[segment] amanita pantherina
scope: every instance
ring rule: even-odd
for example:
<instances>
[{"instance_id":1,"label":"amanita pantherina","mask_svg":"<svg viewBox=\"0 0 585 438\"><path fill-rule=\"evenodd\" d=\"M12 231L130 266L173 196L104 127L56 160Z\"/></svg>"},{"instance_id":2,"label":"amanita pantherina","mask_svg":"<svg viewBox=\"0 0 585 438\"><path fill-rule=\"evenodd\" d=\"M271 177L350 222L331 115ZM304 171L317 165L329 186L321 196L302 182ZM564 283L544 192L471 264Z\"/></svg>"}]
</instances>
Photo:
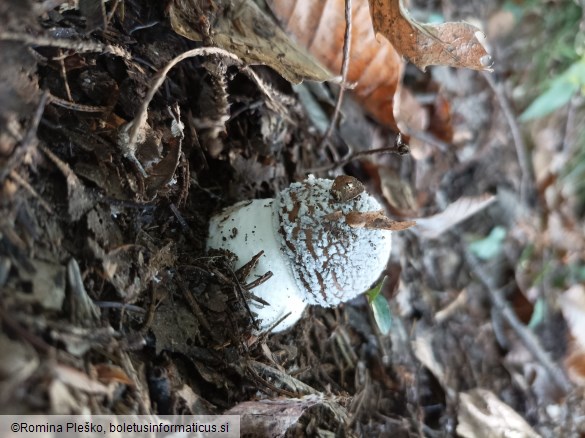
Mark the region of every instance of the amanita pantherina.
<instances>
[{"instance_id":1,"label":"amanita pantherina","mask_svg":"<svg viewBox=\"0 0 585 438\"><path fill-rule=\"evenodd\" d=\"M223 248L235 253L238 258L236 268L243 266L261 251L265 251L251 273L251 278L272 272L274 276L250 291L270 304L266 307L250 299L249 306L260 321L260 330L265 330L289 312L289 316L276 327L274 331L286 330L299 320L307 303L330 307L351 299L368 289L378 278L386 266L391 250L391 230L405 229L413 223L394 222L384 216L379 203L363 190L361 183L353 177L340 176L335 181L310 177L304 181L293 185L277 194L277 198L239 202L211 218L207 248Z\"/></svg>"}]
</instances>

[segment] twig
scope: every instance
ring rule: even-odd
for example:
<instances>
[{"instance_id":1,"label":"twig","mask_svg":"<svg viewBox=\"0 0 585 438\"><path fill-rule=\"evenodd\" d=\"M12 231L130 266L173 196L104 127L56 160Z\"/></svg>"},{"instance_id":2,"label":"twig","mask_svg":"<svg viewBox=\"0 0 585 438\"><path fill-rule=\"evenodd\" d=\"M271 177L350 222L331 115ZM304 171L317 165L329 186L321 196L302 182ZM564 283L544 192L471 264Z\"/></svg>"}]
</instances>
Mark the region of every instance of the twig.
<instances>
[{"instance_id":1,"label":"twig","mask_svg":"<svg viewBox=\"0 0 585 438\"><path fill-rule=\"evenodd\" d=\"M34 197L38 200L41 206L50 214L55 214L50 206L39 194L30 184L30 183L21 176L13 169L10 173L10 178L12 179L20 185L25 189Z\"/></svg>"},{"instance_id":2,"label":"twig","mask_svg":"<svg viewBox=\"0 0 585 438\"><path fill-rule=\"evenodd\" d=\"M428 132L413 130L407 127L402 133L429 144L437 148L442 152L447 152L455 148L450 144L441 140L432 134Z\"/></svg>"},{"instance_id":3,"label":"twig","mask_svg":"<svg viewBox=\"0 0 585 438\"><path fill-rule=\"evenodd\" d=\"M235 272L230 268L230 272L234 286L238 295L242 301L247 312L249 316L253 322L254 327L256 330L260 330L260 328L257 320L254 316L249 306L248 301L245 296L243 288Z\"/></svg>"},{"instance_id":4,"label":"twig","mask_svg":"<svg viewBox=\"0 0 585 438\"><path fill-rule=\"evenodd\" d=\"M340 111L345 90L347 86L347 76L349 68L351 45L352 19L351 14L352 4L352 0L345 0L345 16L346 26L344 36L343 56L341 72L341 81L334 112L327 130L323 136L318 149L321 150L329 139L335 127ZM332 153L336 154L332 149Z\"/></svg>"},{"instance_id":5,"label":"twig","mask_svg":"<svg viewBox=\"0 0 585 438\"><path fill-rule=\"evenodd\" d=\"M248 290L254 289L267 281L273 276L273 272L269 271L264 274L260 276L253 281L249 283L244 285L244 288Z\"/></svg>"},{"instance_id":6,"label":"twig","mask_svg":"<svg viewBox=\"0 0 585 438\"><path fill-rule=\"evenodd\" d=\"M292 391L288 391L281 388L275 389L278 391L285 391L294 397L298 397L300 395L315 394L319 394L319 391L286 373L260 362L253 360L249 360L247 363L247 368L255 373L256 376L260 377L260 373L266 375L270 378L286 386Z\"/></svg>"},{"instance_id":7,"label":"twig","mask_svg":"<svg viewBox=\"0 0 585 438\"><path fill-rule=\"evenodd\" d=\"M36 110L27 132L18 150L12 155L8 161L0 171L0 182L2 182L18 164L23 156L27 154L30 148L36 145L35 138L49 95L49 94L46 90L41 96Z\"/></svg>"},{"instance_id":8,"label":"twig","mask_svg":"<svg viewBox=\"0 0 585 438\"><path fill-rule=\"evenodd\" d=\"M123 151L125 157L134 162L145 178L147 175L142 166L135 157L137 142L141 131L146 126L148 110L149 105L157 91L164 82L169 71L180 62L186 59L194 57L216 55L230 60L240 67L244 65L242 60L234 54L223 49L212 47L203 47L184 52L173 59L154 76L150 87L138 110L137 114L134 119L123 127L120 133L119 140L119 144ZM262 81L251 69L244 67L243 72L255 81L260 91L272 102L274 102L269 86Z\"/></svg>"},{"instance_id":9,"label":"twig","mask_svg":"<svg viewBox=\"0 0 585 438\"><path fill-rule=\"evenodd\" d=\"M563 166L570 159L575 149L576 144L573 140L574 131L575 127L578 122L577 111L577 100L580 99L574 96L569 103L568 111L566 121L564 128L564 133L561 151L562 151L562 160Z\"/></svg>"},{"instance_id":10,"label":"twig","mask_svg":"<svg viewBox=\"0 0 585 438\"><path fill-rule=\"evenodd\" d=\"M491 302L518 336L532 356L541 364L553 382L561 389L567 393L573 389L572 385L563 371L560 367L556 365L547 352L543 349L535 335L519 320L513 310L503 297L503 291L498 289L490 277L480 265L475 256L466 250L464 252L466 260L473 272L488 291Z\"/></svg>"},{"instance_id":11,"label":"twig","mask_svg":"<svg viewBox=\"0 0 585 438\"><path fill-rule=\"evenodd\" d=\"M142 321L140 325L140 332L146 333L150 328L154 320L157 307L156 298L156 293L154 287L150 284L149 289L150 294L149 295L150 300L145 316Z\"/></svg>"},{"instance_id":12,"label":"twig","mask_svg":"<svg viewBox=\"0 0 585 438\"><path fill-rule=\"evenodd\" d=\"M515 115L503 90L501 84L497 84L490 73L483 72L483 76L488 84L493 90L502 109L510 130L513 139L518 161L521 171L521 179L520 194L522 202L526 205L529 198L534 192L534 177L531 163L527 148L520 131Z\"/></svg>"},{"instance_id":13,"label":"twig","mask_svg":"<svg viewBox=\"0 0 585 438\"><path fill-rule=\"evenodd\" d=\"M277 394L286 396L289 398L298 398L298 394L292 392L281 388L279 388L262 377L257 373L257 371L250 366L248 366L246 375L257 384L259 383L263 385Z\"/></svg>"},{"instance_id":14,"label":"twig","mask_svg":"<svg viewBox=\"0 0 585 438\"><path fill-rule=\"evenodd\" d=\"M186 288L183 280L181 275L177 271L176 275L177 279L177 283L183 295L197 319L200 324L215 341L218 341L215 333L204 314L196 299L193 296L191 292Z\"/></svg>"},{"instance_id":15,"label":"twig","mask_svg":"<svg viewBox=\"0 0 585 438\"><path fill-rule=\"evenodd\" d=\"M73 101L73 100L70 88L68 82L67 73L64 60L60 49L60 51L59 51L61 55L59 58L60 72L63 80L66 93L67 97L69 101Z\"/></svg>"},{"instance_id":16,"label":"twig","mask_svg":"<svg viewBox=\"0 0 585 438\"><path fill-rule=\"evenodd\" d=\"M109 301L94 301L94 303L98 308L102 308L109 309L107 308L126 310L143 314L146 314L146 310L144 308L134 305L126 303Z\"/></svg>"},{"instance_id":17,"label":"twig","mask_svg":"<svg viewBox=\"0 0 585 438\"><path fill-rule=\"evenodd\" d=\"M49 102L61 107L76 111L85 112L104 112L108 110L108 107L102 106L95 106L80 104L57 97L53 95L49 95Z\"/></svg>"},{"instance_id":18,"label":"twig","mask_svg":"<svg viewBox=\"0 0 585 438\"><path fill-rule=\"evenodd\" d=\"M124 49L120 47L88 41L84 41L56 38L44 36L35 36L27 33L11 32L0 32L0 40L5 41L14 41L37 46L46 46L74 50L78 52L94 52L110 54L121 57L128 60L132 59L131 54Z\"/></svg>"},{"instance_id":19,"label":"twig","mask_svg":"<svg viewBox=\"0 0 585 438\"><path fill-rule=\"evenodd\" d=\"M56 355L56 349L47 343L44 339L29 331L24 327L17 320L13 318L10 312L1 307L0 308L0 322L4 327L5 330L11 332L22 339L33 347L39 352L51 355Z\"/></svg>"},{"instance_id":20,"label":"twig","mask_svg":"<svg viewBox=\"0 0 585 438\"><path fill-rule=\"evenodd\" d=\"M107 25L111 22L117 10L118 5L119 7L120 0L114 0L110 11L107 15L105 20ZM106 27L103 29L106 30Z\"/></svg>"},{"instance_id":21,"label":"twig","mask_svg":"<svg viewBox=\"0 0 585 438\"><path fill-rule=\"evenodd\" d=\"M389 154L406 155L409 151L408 146L398 140L394 145L386 147L357 152L353 153L342 159L328 165L317 168L308 169L307 171L311 173L315 173L333 170L344 166L350 162L363 157L379 154Z\"/></svg>"}]
</instances>

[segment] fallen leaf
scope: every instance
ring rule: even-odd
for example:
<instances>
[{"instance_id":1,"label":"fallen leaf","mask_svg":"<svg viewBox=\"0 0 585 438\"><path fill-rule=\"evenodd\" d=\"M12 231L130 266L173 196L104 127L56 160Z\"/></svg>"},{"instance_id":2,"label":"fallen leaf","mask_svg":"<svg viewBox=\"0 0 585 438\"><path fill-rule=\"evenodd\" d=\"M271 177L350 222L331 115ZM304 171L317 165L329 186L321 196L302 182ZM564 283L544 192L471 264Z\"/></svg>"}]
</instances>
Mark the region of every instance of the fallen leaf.
<instances>
[{"instance_id":1,"label":"fallen leaf","mask_svg":"<svg viewBox=\"0 0 585 438\"><path fill-rule=\"evenodd\" d=\"M79 413L80 406L83 402L87 403L85 399L78 394L74 394L75 391L60 380L54 379L49 385L47 391L47 396L50 402L51 412L54 415L69 415L72 413Z\"/></svg>"},{"instance_id":2,"label":"fallen leaf","mask_svg":"<svg viewBox=\"0 0 585 438\"><path fill-rule=\"evenodd\" d=\"M400 231L408 229L416 224L414 221L395 221L385 216L384 211L370 212L365 212L351 211L345 215L345 221L350 227L357 228L364 228L374 230L381 230Z\"/></svg>"},{"instance_id":3,"label":"fallen leaf","mask_svg":"<svg viewBox=\"0 0 585 438\"><path fill-rule=\"evenodd\" d=\"M460 405L458 416L457 434L465 438L525 437L526 438L535 438L540 437L522 417L508 405L500 400L496 395L487 390L477 388L466 393L459 393Z\"/></svg>"},{"instance_id":4,"label":"fallen leaf","mask_svg":"<svg viewBox=\"0 0 585 438\"><path fill-rule=\"evenodd\" d=\"M564 317L566 321L570 332L580 349L585 351L585 286L578 284L572 286L559 297L559 303Z\"/></svg>"},{"instance_id":5,"label":"fallen leaf","mask_svg":"<svg viewBox=\"0 0 585 438\"><path fill-rule=\"evenodd\" d=\"M0 351L9 352L0 356L0 404L5 407L16 391L22 390L22 383L30 377L39 365L40 361L35 351L29 344L13 340L7 337L4 333L0 333Z\"/></svg>"},{"instance_id":6,"label":"fallen leaf","mask_svg":"<svg viewBox=\"0 0 585 438\"><path fill-rule=\"evenodd\" d=\"M112 382L120 383L126 385L130 386L134 386L134 383L130 377L126 373L123 369L118 366L110 364L104 363L94 365L95 372L96 371L98 380L106 385Z\"/></svg>"},{"instance_id":7,"label":"fallen leaf","mask_svg":"<svg viewBox=\"0 0 585 438\"><path fill-rule=\"evenodd\" d=\"M23 268L19 268L18 273L22 281L31 285L31 289L30 293L18 293L19 300L36 303L49 310L61 310L63 302L65 298L65 288L66 284L65 277L65 269L62 265L36 260L29 260L33 267L33 271L28 271Z\"/></svg>"},{"instance_id":8,"label":"fallen leaf","mask_svg":"<svg viewBox=\"0 0 585 438\"><path fill-rule=\"evenodd\" d=\"M393 101L401 80L404 66L400 56L387 40L377 41L371 25L370 11L366 0L352 0L352 25L350 59L347 81L356 84L353 93L366 110L380 122L392 127L397 127L394 118ZM344 12L345 0L314 1L310 0L272 0L268 2L273 12L281 21L288 32L292 33L298 42L309 50L311 54L334 73L340 72L343 59L344 34L346 26Z\"/></svg>"},{"instance_id":9,"label":"fallen leaf","mask_svg":"<svg viewBox=\"0 0 585 438\"><path fill-rule=\"evenodd\" d=\"M348 421L346 409L341 406L335 398L318 395L310 395L300 398L286 398L251 401L239 403L223 414L228 415L238 415L240 419L240 431L243 436L293 436L299 430L304 431L303 418L311 418L311 422L315 424L315 428L325 427L326 422L334 421L339 424L340 436L351 436L346 425ZM318 415L313 413L318 411Z\"/></svg>"},{"instance_id":10,"label":"fallen leaf","mask_svg":"<svg viewBox=\"0 0 585 438\"><path fill-rule=\"evenodd\" d=\"M380 33L389 40L397 51L423 71L430 65L441 65L491 71L492 59L476 36L480 30L474 26L467 23L460 22L456 23L450 22L439 24L428 24L420 23L410 17L403 4L403 0L369 0L373 26L376 33Z\"/></svg>"},{"instance_id":11,"label":"fallen leaf","mask_svg":"<svg viewBox=\"0 0 585 438\"><path fill-rule=\"evenodd\" d=\"M77 325L85 327L96 327L100 318L100 311L88 294L84 284L83 279L79 265L76 259L72 258L69 262L67 268L67 276L70 290L69 297L69 311L71 320Z\"/></svg>"},{"instance_id":12,"label":"fallen leaf","mask_svg":"<svg viewBox=\"0 0 585 438\"><path fill-rule=\"evenodd\" d=\"M413 352L416 357L435 377L440 383L445 392L449 394L454 393L448 382L448 377L443 365L437 358L432 346L434 334L429 331L423 331L417 334L416 337L412 343Z\"/></svg>"},{"instance_id":13,"label":"fallen leaf","mask_svg":"<svg viewBox=\"0 0 585 438\"><path fill-rule=\"evenodd\" d=\"M166 156L150 168L148 177L145 182L147 188L147 192L150 196L154 196L157 192L160 189L169 183L173 178L179 163L181 151L181 139L175 139L168 142L165 146L168 150Z\"/></svg>"},{"instance_id":14,"label":"fallen leaf","mask_svg":"<svg viewBox=\"0 0 585 438\"><path fill-rule=\"evenodd\" d=\"M377 170L373 173L379 177L381 189L384 199L389 208L390 213L394 216L401 219L416 216L419 208L418 203L413 192L413 188L410 181L406 180L396 171L385 166L377 166Z\"/></svg>"},{"instance_id":15,"label":"fallen leaf","mask_svg":"<svg viewBox=\"0 0 585 438\"><path fill-rule=\"evenodd\" d=\"M430 239L437 238L445 232L478 212L488 207L496 200L495 196L488 194L476 197L464 197L460 198L451 204L442 212L426 218L421 218L416 220L416 227L412 230L421 236Z\"/></svg>"},{"instance_id":16,"label":"fallen leaf","mask_svg":"<svg viewBox=\"0 0 585 438\"><path fill-rule=\"evenodd\" d=\"M70 216L73 221L80 219L95 203L95 201L86 187L82 183L72 170L69 165L56 156L52 151L42 145L41 148L47 156L56 166L66 178L68 194L68 211Z\"/></svg>"},{"instance_id":17,"label":"fallen leaf","mask_svg":"<svg viewBox=\"0 0 585 438\"><path fill-rule=\"evenodd\" d=\"M569 349L568 354L564 362L568 377L570 378L572 382L581 387L585 387L585 351L581 348L574 342L569 345Z\"/></svg>"},{"instance_id":18,"label":"fallen leaf","mask_svg":"<svg viewBox=\"0 0 585 438\"><path fill-rule=\"evenodd\" d=\"M196 41L204 41L209 44L222 48L238 56L246 63L252 65L268 65L292 83L299 83L306 79L318 81L332 80L333 75L323 67L311 56L297 45L280 29L274 23L252 0L235 1L229 0L215 0L213 8L202 6L197 0L173 0L169 7L169 16L173 30L184 37Z\"/></svg>"}]
</instances>

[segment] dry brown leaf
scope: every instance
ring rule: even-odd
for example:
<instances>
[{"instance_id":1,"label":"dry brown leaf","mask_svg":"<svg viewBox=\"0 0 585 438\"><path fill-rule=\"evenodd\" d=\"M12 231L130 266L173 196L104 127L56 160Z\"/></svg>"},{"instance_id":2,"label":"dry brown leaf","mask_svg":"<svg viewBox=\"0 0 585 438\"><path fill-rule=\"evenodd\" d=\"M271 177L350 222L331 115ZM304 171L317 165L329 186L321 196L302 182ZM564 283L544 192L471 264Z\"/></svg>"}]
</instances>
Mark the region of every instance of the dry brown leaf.
<instances>
[{"instance_id":1,"label":"dry brown leaf","mask_svg":"<svg viewBox=\"0 0 585 438\"><path fill-rule=\"evenodd\" d=\"M350 227L357 228L363 228L375 230L381 230L400 231L405 230L417 224L413 221L404 221L400 222L389 219L391 218L386 217L383 211L365 212L351 211L345 215L346 222Z\"/></svg>"},{"instance_id":2,"label":"dry brown leaf","mask_svg":"<svg viewBox=\"0 0 585 438\"><path fill-rule=\"evenodd\" d=\"M251 0L234 1L230 0L215 0L212 7L196 0L173 0L168 8L172 29L186 38L219 47L236 55L246 63L252 65L268 65L292 83L299 83L306 79L320 81L331 80L334 76L296 44L282 31Z\"/></svg>"},{"instance_id":3,"label":"dry brown leaf","mask_svg":"<svg viewBox=\"0 0 585 438\"><path fill-rule=\"evenodd\" d=\"M565 368L570 379L576 384L580 386L585 386L585 286L576 283L563 293L559 298L559 304L568 327L570 336L568 353L564 361Z\"/></svg>"},{"instance_id":4,"label":"dry brown leaf","mask_svg":"<svg viewBox=\"0 0 585 438\"><path fill-rule=\"evenodd\" d=\"M430 239L434 239L439 237L445 232L480 211L488 207L496 200L495 196L488 194L475 197L463 197L458 199L447 207L444 211L429 217L417 219L416 227L414 231L421 236Z\"/></svg>"},{"instance_id":5,"label":"dry brown leaf","mask_svg":"<svg viewBox=\"0 0 585 438\"><path fill-rule=\"evenodd\" d=\"M413 187L410 181L405 180L400 174L388 167L379 166L374 174L379 177L382 194L385 201L389 208L390 213L395 217L402 219L404 218L415 217L418 215L419 206L415 196Z\"/></svg>"},{"instance_id":6,"label":"dry brown leaf","mask_svg":"<svg viewBox=\"0 0 585 438\"><path fill-rule=\"evenodd\" d=\"M567 322L570 332L582 349L585 349L585 286L580 284L576 284L572 286L559 297L559 303L564 317Z\"/></svg>"},{"instance_id":7,"label":"dry brown leaf","mask_svg":"<svg viewBox=\"0 0 585 438\"><path fill-rule=\"evenodd\" d=\"M477 388L467 392L459 394L460 400L460 407L458 415L458 419L457 434L463 437L468 438L522 437L531 438L536 438L540 437L522 417L513 409L508 405L500 400L495 394L487 390Z\"/></svg>"},{"instance_id":8,"label":"dry brown leaf","mask_svg":"<svg viewBox=\"0 0 585 438\"><path fill-rule=\"evenodd\" d=\"M443 365L437 358L432 346L433 340L433 332L421 330L416 336L412 343L413 352L416 357L435 377L440 383L442 387L447 393L452 394L453 392L448 383L448 377Z\"/></svg>"},{"instance_id":9,"label":"dry brown leaf","mask_svg":"<svg viewBox=\"0 0 585 438\"><path fill-rule=\"evenodd\" d=\"M402 77L403 63L400 56L386 40L377 41L371 23L369 8L366 0L353 0L352 5L352 27L350 61L347 79L350 83L357 83L354 93L357 99L365 108L372 115L380 122L389 126L396 127L393 112L393 99ZM272 0L268 2L275 15L281 20L288 31L293 34L299 43L308 48L309 52L332 71L336 73L340 71L343 58L343 44L345 28L344 6L345 0L316 1L312 0Z\"/></svg>"},{"instance_id":10,"label":"dry brown leaf","mask_svg":"<svg viewBox=\"0 0 585 438\"><path fill-rule=\"evenodd\" d=\"M564 361L564 364L567 371L568 376L572 382L581 387L585 387L585 351L573 342L569 346L568 354Z\"/></svg>"},{"instance_id":11,"label":"dry brown leaf","mask_svg":"<svg viewBox=\"0 0 585 438\"><path fill-rule=\"evenodd\" d=\"M336 399L324 397L320 395L309 395L301 398L283 398L271 400L246 401L238 404L224 414L229 415L238 415L240 419L240 431L243 436L293 436L297 430L301 430L306 426L301 426L302 419L311 411L320 413L316 417L316 429L329 418L333 418L339 424L340 436L353 436L347 429L348 420L346 410L339 405Z\"/></svg>"},{"instance_id":12,"label":"dry brown leaf","mask_svg":"<svg viewBox=\"0 0 585 438\"><path fill-rule=\"evenodd\" d=\"M52 151L42 145L41 148L43 151L62 173L66 178L68 193L68 211L73 222L79 219L96 203L91 194L78 178L69 165L56 156Z\"/></svg>"},{"instance_id":13,"label":"dry brown leaf","mask_svg":"<svg viewBox=\"0 0 585 438\"><path fill-rule=\"evenodd\" d=\"M126 373L123 369L118 366L110 364L105 363L95 364L94 368L97 374L97 378L101 383L108 384L112 382L115 382L130 386L134 386L134 383L130 377Z\"/></svg>"},{"instance_id":14,"label":"dry brown leaf","mask_svg":"<svg viewBox=\"0 0 585 438\"><path fill-rule=\"evenodd\" d=\"M450 22L439 24L422 24L411 18L401 2L404 0L369 0L373 26L376 32L381 34L389 40L397 51L420 69L424 71L428 65L441 65L491 71L492 59L476 36L479 29L467 23L460 22L456 23Z\"/></svg>"}]
</instances>

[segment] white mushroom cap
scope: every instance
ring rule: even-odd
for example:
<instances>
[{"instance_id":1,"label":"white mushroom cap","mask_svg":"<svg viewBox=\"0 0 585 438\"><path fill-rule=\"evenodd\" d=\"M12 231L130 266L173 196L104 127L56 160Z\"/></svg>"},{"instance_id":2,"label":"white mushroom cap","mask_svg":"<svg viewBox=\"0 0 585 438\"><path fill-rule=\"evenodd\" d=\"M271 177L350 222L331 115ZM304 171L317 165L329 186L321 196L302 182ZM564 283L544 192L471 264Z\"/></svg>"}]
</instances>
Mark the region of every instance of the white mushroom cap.
<instances>
[{"instance_id":1,"label":"white mushroom cap","mask_svg":"<svg viewBox=\"0 0 585 438\"><path fill-rule=\"evenodd\" d=\"M265 251L248 277L249 282L271 271L274 275L265 282L251 290L253 294L269 303L271 306L265 306L255 301L249 301L250 310L258 315L261 331L265 330L289 312L292 313L272 331L277 332L286 330L299 320L306 306L301 296L287 259L282 254L279 241L275 234L276 215L273 209L273 199L266 199L240 202L224 210L220 213L212 217L209 228L208 248L219 248L226 249L234 253L238 258L235 265L236 269L240 268L261 251Z\"/></svg>"},{"instance_id":2,"label":"white mushroom cap","mask_svg":"<svg viewBox=\"0 0 585 438\"><path fill-rule=\"evenodd\" d=\"M338 202L331 194L332 180L310 177L304 181L293 184L277 196L275 203L279 216L279 235L284 250L294 266L293 274L299 286L304 291L306 303L330 307L351 299L363 292L375 282L385 268L391 252L391 231L350 226L347 222L346 215L352 212L379 212L382 208L375 198L364 191L351 199Z\"/></svg>"},{"instance_id":3,"label":"white mushroom cap","mask_svg":"<svg viewBox=\"0 0 585 438\"><path fill-rule=\"evenodd\" d=\"M270 271L274 276L250 291L270 304L266 307L253 301L248 304L261 321L260 329L265 330L290 311L290 316L275 328L275 332L284 330L292 326L301 316L306 304L316 304L329 307L351 299L368 289L378 278L385 268L391 252L391 232L387 229L373 229L360 223L361 218L366 217L375 222L382 216L380 204L370 195L359 190L345 195L337 193L337 186L332 193L333 180L310 178L294 184L279 193L276 199L247 201L236 204L211 218L207 248L223 248L235 253L238 258L236 268L243 266L262 250L265 252L252 272L249 281Z\"/></svg>"}]
</instances>

